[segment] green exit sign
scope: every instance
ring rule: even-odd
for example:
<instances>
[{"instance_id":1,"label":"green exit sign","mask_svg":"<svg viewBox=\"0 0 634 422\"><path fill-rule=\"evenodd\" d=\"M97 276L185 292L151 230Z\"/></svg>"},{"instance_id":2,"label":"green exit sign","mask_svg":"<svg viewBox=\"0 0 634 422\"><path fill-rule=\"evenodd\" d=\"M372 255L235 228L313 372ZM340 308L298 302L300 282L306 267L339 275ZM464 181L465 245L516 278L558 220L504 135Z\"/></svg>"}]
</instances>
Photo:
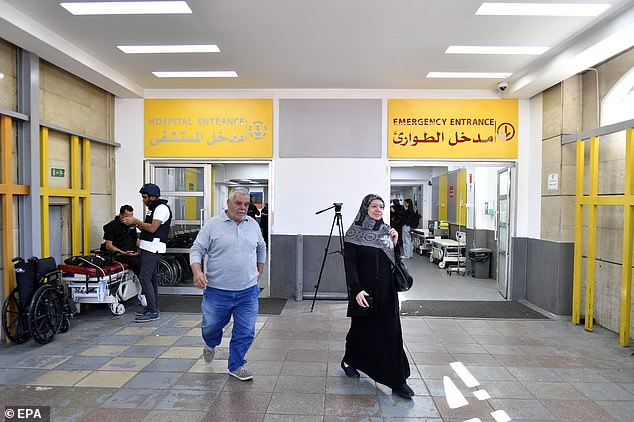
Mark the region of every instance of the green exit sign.
<instances>
[{"instance_id":1,"label":"green exit sign","mask_svg":"<svg viewBox=\"0 0 634 422\"><path fill-rule=\"evenodd\" d=\"M64 177L65 171L65 169L61 168L51 168L51 176L54 177Z\"/></svg>"}]
</instances>

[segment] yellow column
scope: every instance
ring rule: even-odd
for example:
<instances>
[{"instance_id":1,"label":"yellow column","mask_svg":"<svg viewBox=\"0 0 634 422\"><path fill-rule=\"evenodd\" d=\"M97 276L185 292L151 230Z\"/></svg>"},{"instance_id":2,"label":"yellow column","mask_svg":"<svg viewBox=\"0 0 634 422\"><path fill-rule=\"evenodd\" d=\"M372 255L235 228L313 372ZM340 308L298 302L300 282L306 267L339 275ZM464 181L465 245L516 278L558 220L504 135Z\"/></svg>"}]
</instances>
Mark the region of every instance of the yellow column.
<instances>
[{"instance_id":1,"label":"yellow column","mask_svg":"<svg viewBox=\"0 0 634 422\"><path fill-rule=\"evenodd\" d=\"M84 255L90 255L90 181L90 150L91 144L89 139L83 138L83 155L82 159L83 173L82 189L86 191L86 197L84 198L83 217L83 229L84 251Z\"/></svg>"},{"instance_id":2,"label":"yellow column","mask_svg":"<svg viewBox=\"0 0 634 422\"><path fill-rule=\"evenodd\" d=\"M583 221L583 205L582 203L584 183L584 149L585 143L583 139L576 142L576 193L575 216L574 253L573 293L572 304L572 324L580 324L581 293L582 277Z\"/></svg>"},{"instance_id":3,"label":"yellow column","mask_svg":"<svg viewBox=\"0 0 634 422\"><path fill-rule=\"evenodd\" d=\"M8 297L14 285L14 274L12 269L11 260L13 257L13 213L12 200L13 196L10 191L5 193L3 188L2 195L2 222L3 260L4 298ZM7 116L2 115L0 125L1 127L0 140L2 146L1 151L1 178L0 183L3 185L12 185L12 144L11 140L12 130L12 119Z\"/></svg>"},{"instance_id":4,"label":"yellow column","mask_svg":"<svg viewBox=\"0 0 634 422\"><path fill-rule=\"evenodd\" d=\"M42 257L48 257L50 254L50 236L49 205L48 182L49 173L48 160L48 128L42 126L41 131L40 158L40 171L41 200L41 249Z\"/></svg>"},{"instance_id":5,"label":"yellow column","mask_svg":"<svg viewBox=\"0 0 634 422\"><path fill-rule=\"evenodd\" d=\"M591 204L589 205L588 220L588 253L587 266L586 289L586 300L585 329L592 332L593 326L594 298L596 263L596 234L598 187L598 162L599 150L598 137L592 137L590 141L590 192Z\"/></svg>"},{"instance_id":6,"label":"yellow column","mask_svg":"<svg viewBox=\"0 0 634 422\"><path fill-rule=\"evenodd\" d=\"M634 178L632 166L634 166L634 148L633 129L629 127L626 131L625 178L624 189L624 228L622 250L622 272L620 326L620 346L629 346L630 321L631 313L632 248L634 225Z\"/></svg>"},{"instance_id":7,"label":"yellow column","mask_svg":"<svg viewBox=\"0 0 634 422\"><path fill-rule=\"evenodd\" d=\"M79 215L80 213L80 197L75 193L80 189L79 156L79 140L78 136L72 135L71 138L71 190L75 192L71 199L71 224L72 254L73 256L81 254Z\"/></svg>"}]
</instances>

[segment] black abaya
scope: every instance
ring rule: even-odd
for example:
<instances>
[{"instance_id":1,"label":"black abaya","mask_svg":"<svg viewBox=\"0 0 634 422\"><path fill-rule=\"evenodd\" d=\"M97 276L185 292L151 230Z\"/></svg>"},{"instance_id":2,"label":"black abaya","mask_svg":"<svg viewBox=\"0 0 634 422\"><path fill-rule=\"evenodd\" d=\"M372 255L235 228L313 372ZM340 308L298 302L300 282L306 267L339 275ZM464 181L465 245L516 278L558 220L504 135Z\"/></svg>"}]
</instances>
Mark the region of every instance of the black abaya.
<instances>
[{"instance_id":1,"label":"black abaya","mask_svg":"<svg viewBox=\"0 0 634 422\"><path fill-rule=\"evenodd\" d=\"M375 381L394 388L405 383L410 374L409 363L403 348L403 340L399 314L397 292L393 289L391 262L382 250L374 247L356 245L346 242L344 259L349 293L348 315L351 319L351 326L346 338L344 362L354 368L363 372ZM355 297L363 289L373 297L373 309L361 308L356 302Z\"/></svg>"}]
</instances>

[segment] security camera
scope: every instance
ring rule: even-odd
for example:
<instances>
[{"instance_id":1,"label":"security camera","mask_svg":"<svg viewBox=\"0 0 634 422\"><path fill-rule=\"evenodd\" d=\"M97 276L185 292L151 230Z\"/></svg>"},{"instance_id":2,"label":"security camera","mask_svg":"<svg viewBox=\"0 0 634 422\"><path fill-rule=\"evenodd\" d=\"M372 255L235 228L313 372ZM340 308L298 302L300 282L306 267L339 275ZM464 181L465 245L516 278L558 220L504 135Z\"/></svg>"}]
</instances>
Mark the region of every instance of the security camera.
<instances>
[{"instance_id":1,"label":"security camera","mask_svg":"<svg viewBox=\"0 0 634 422\"><path fill-rule=\"evenodd\" d=\"M502 92L506 91L509 85L508 82L499 82L497 86L499 91Z\"/></svg>"}]
</instances>

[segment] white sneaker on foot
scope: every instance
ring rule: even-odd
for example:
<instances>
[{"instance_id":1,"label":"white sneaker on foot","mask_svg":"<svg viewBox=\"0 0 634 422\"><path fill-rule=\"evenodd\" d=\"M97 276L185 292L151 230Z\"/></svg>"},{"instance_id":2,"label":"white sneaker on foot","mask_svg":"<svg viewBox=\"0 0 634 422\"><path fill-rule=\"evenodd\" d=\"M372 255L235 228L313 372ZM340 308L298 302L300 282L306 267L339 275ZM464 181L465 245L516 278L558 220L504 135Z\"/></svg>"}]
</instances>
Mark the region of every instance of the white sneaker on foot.
<instances>
[{"instance_id":1,"label":"white sneaker on foot","mask_svg":"<svg viewBox=\"0 0 634 422\"><path fill-rule=\"evenodd\" d=\"M234 371L229 371L229 375L230 375L242 381L246 381L254 379L253 378L253 374L250 373L245 366L244 366Z\"/></svg>"},{"instance_id":2,"label":"white sneaker on foot","mask_svg":"<svg viewBox=\"0 0 634 422\"><path fill-rule=\"evenodd\" d=\"M213 361L215 354L215 348L211 348L206 345L203 348L203 358L206 363L210 363Z\"/></svg>"}]
</instances>

